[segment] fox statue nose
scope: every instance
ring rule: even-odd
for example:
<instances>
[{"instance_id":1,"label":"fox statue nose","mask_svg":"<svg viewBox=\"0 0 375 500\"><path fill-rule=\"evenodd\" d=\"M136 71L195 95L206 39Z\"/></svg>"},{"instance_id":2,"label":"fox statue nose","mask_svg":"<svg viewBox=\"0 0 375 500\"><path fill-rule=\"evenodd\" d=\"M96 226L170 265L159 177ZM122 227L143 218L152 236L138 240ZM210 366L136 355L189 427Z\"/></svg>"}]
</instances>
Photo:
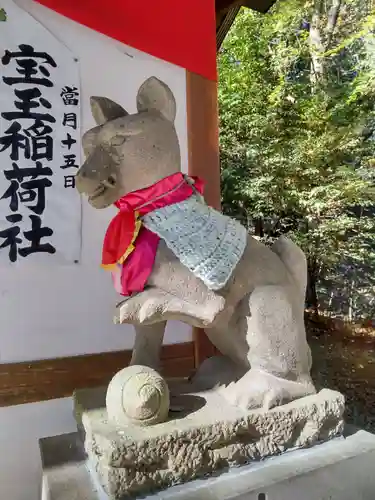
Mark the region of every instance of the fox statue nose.
<instances>
[{"instance_id":1,"label":"fox statue nose","mask_svg":"<svg viewBox=\"0 0 375 500\"><path fill-rule=\"evenodd\" d=\"M91 184L97 184L97 179L94 172L92 168L89 168L86 161L80 168L76 174L75 180L75 184L78 191L82 194L91 188Z\"/></svg>"},{"instance_id":2,"label":"fox statue nose","mask_svg":"<svg viewBox=\"0 0 375 500\"><path fill-rule=\"evenodd\" d=\"M76 174L76 187L81 194L87 193L86 194L91 195L97 188L99 183L106 185L107 188L113 188L116 184L116 165L110 153L105 148L98 146L87 158Z\"/></svg>"}]
</instances>

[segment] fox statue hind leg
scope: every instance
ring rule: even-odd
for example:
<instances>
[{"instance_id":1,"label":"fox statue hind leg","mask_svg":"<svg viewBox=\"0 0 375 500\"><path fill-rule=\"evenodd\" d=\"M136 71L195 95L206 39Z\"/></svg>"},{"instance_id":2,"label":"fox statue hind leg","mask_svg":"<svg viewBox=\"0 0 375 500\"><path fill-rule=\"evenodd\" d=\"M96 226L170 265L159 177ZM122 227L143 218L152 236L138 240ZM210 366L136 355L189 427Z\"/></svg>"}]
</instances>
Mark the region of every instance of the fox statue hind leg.
<instances>
[{"instance_id":1,"label":"fox statue hind leg","mask_svg":"<svg viewBox=\"0 0 375 500\"><path fill-rule=\"evenodd\" d=\"M307 342L304 321L304 311L307 269L306 259L300 248L287 238L281 237L271 248L279 257L287 272L289 279L282 284L261 286L255 288L248 298L249 304L249 313L246 323L246 337L249 348L247 359L250 369L237 381L221 389L222 393L231 403L248 409L260 407L266 409L315 393L315 388L310 376L311 364L311 353Z\"/></svg>"}]
</instances>

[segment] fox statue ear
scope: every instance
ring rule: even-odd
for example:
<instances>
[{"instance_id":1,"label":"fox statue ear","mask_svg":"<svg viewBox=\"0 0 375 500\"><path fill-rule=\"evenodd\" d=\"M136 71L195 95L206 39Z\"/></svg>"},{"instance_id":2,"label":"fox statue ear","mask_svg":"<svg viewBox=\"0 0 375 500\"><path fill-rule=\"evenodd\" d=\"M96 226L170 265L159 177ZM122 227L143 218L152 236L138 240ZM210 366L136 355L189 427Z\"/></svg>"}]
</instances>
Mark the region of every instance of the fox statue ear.
<instances>
[{"instance_id":1,"label":"fox statue ear","mask_svg":"<svg viewBox=\"0 0 375 500\"><path fill-rule=\"evenodd\" d=\"M112 120L123 117L128 115L127 111L118 104L111 100L105 97L92 96L90 98L91 112L94 119L97 125L102 125Z\"/></svg>"},{"instance_id":2,"label":"fox statue ear","mask_svg":"<svg viewBox=\"0 0 375 500\"><path fill-rule=\"evenodd\" d=\"M168 120L173 123L176 116L176 102L173 94L170 88L164 83L155 77L150 77L143 83L139 89L137 97L137 106L138 112L156 110Z\"/></svg>"}]
</instances>

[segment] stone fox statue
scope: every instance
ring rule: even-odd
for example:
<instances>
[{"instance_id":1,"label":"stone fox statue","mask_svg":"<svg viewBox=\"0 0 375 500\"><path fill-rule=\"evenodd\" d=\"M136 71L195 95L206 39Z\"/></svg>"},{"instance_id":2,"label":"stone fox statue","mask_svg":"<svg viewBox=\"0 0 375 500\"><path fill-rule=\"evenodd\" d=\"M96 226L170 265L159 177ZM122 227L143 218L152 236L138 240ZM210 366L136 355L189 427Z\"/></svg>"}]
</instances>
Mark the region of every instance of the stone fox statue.
<instances>
[{"instance_id":1,"label":"stone fox statue","mask_svg":"<svg viewBox=\"0 0 375 500\"><path fill-rule=\"evenodd\" d=\"M112 233L106 235L107 261L115 270L113 275L126 299L118 304L115 322L135 324L136 336L131 363L158 368L160 350L167 320L176 319L204 329L212 342L224 356L206 361L206 370L211 372L212 382L232 404L248 409L255 408L267 409L315 392L310 376L311 360L304 327L304 305L307 270L304 253L290 240L282 236L270 249L250 236L238 222L207 206L201 197L202 187L200 180L181 175L179 141L175 130L176 102L170 89L154 76L142 83L137 96L137 113L129 114L119 105L105 97L91 97L91 110L97 126L83 134L83 146L86 160L77 173L76 186L79 192L88 196L89 203L96 209L103 209L115 203L119 210ZM120 234L129 236L126 245L121 249ZM126 217L128 230L122 230Z\"/></svg>"}]
</instances>

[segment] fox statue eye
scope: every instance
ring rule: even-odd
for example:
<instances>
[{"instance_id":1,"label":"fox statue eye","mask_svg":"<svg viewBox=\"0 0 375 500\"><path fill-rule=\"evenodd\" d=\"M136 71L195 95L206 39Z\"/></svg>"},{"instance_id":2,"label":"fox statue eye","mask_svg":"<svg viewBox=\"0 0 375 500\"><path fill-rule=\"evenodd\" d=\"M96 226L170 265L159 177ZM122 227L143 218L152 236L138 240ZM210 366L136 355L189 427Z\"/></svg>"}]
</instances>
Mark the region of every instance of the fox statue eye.
<instances>
[{"instance_id":1,"label":"fox statue eye","mask_svg":"<svg viewBox=\"0 0 375 500\"><path fill-rule=\"evenodd\" d=\"M114 147L118 147L122 145L126 141L126 137L122 135L117 135L113 137L112 137L110 141L110 145Z\"/></svg>"}]
</instances>

